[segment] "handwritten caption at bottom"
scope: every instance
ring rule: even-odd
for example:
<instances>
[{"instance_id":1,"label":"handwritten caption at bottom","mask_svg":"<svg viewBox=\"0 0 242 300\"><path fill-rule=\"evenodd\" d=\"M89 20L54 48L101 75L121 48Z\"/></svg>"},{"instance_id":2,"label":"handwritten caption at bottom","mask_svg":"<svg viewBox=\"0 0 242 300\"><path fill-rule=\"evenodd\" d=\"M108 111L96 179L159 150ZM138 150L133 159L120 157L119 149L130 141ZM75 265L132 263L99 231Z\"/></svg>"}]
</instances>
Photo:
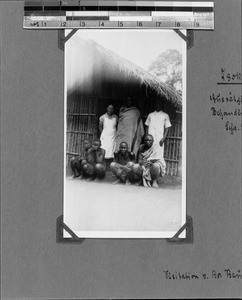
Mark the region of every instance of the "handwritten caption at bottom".
<instances>
[{"instance_id":1,"label":"handwritten caption at bottom","mask_svg":"<svg viewBox=\"0 0 242 300\"><path fill-rule=\"evenodd\" d=\"M168 270L163 270L163 278L167 279L168 280L196 280L203 279L201 280L216 279L232 279L236 280L242 279L242 277L241 270L232 271L231 269L223 269L225 270L219 272L215 270L212 270L209 272L198 274L187 272L172 272Z\"/></svg>"}]
</instances>

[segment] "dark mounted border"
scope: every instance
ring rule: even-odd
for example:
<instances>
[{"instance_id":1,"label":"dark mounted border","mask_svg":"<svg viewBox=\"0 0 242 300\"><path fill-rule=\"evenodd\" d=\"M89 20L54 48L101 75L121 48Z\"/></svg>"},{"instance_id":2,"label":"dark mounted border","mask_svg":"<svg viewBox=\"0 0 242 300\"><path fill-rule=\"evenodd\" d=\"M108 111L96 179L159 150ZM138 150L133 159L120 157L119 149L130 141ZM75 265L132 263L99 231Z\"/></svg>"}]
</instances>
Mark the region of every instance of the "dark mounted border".
<instances>
[{"instance_id":1,"label":"dark mounted border","mask_svg":"<svg viewBox=\"0 0 242 300\"><path fill-rule=\"evenodd\" d=\"M79 30L77 29L73 29L66 37L65 35L65 31L64 29L60 29L59 31L58 29L58 45L59 49L63 50L64 52L64 46L65 42L66 42Z\"/></svg>"},{"instance_id":2,"label":"dark mounted border","mask_svg":"<svg viewBox=\"0 0 242 300\"><path fill-rule=\"evenodd\" d=\"M59 243L81 243L86 239L84 238L79 238L63 221L63 215L62 215L57 218L56 225L56 242ZM175 244L192 244L194 240L193 235L193 222L192 217L188 216L186 218L186 222L171 239L166 239L168 243ZM65 238L63 234L65 229L71 236L71 238ZM186 238L179 238L179 236L185 229L186 231Z\"/></svg>"},{"instance_id":3,"label":"dark mounted border","mask_svg":"<svg viewBox=\"0 0 242 300\"><path fill-rule=\"evenodd\" d=\"M181 38L187 42L187 50L194 46L194 30L187 30L187 35L184 35L180 30L176 29L173 30L181 37Z\"/></svg>"},{"instance_id":4,"label":"dark mounted border","mask_svg":"<svg viewBox=\"0 0 242 300\"><path fill-rule=\"evenodd\" d=\"M56 242L61 243L72 243L74 242L81 243L86 239L84 238L80 238L66 225L63 221L63 215L62 215L58 217L56 223ZM63 235L64 230L66 230L71 236L71 238L65 238Z\"/></svg>"},{"instance_id":5,"label":"dark mounted border","mask_svg":"<svg viewBox=\"0 0 242 300\"><path fill-rule=\"evenodd\" d=\"M178 231L171 239L167 239L168 244L169 243L176 244L191 244L194 242L193 227L193 222L192 217L191 217L187 215L186 218L186 222ZM179 238L179 236L185 229L186 231L186 238Z\"/></svg>"}]
</instances>

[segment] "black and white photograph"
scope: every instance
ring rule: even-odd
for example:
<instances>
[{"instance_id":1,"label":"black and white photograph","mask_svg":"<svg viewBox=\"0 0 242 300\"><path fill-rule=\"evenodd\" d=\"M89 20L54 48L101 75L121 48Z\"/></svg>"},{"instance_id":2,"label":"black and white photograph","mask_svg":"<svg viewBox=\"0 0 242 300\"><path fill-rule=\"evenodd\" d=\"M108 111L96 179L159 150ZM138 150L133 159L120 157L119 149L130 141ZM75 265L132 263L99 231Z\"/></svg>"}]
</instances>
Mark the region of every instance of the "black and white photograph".
<instances>
[{"instance_id":1,"label":"black and white photograph","mask_svg":"<svg viewBox=\"0 0 242 300\"><path fill-rule=\"evenodd\" d=\"M1 248L1 287L0 298L4 300L87 299L242 299L241 232L241 212L242 78L241 26L242 0L134 1L87 0L45 1L21 1L0 0L0 33L1 195L0 200Z\"/></svg>"},{"instance_id":2,"label":"black and white photograph","mask_svg":"<svg viewBox=\"0 0 242 300\"><path fill-rule=\"evenodd\" d=\"M105 30L101 31L84 29L76 32L65 42L65 94L64 105L65 109L64 172L64 186L63 213L64 223L80 238L172 238L184 224L186 219L186 43L174 30ZM71 236L64 231L65 238ZM185 232L179 236L185 237ZM69 31L65 29L67 37Z\"/></svg>"}]
</instances>

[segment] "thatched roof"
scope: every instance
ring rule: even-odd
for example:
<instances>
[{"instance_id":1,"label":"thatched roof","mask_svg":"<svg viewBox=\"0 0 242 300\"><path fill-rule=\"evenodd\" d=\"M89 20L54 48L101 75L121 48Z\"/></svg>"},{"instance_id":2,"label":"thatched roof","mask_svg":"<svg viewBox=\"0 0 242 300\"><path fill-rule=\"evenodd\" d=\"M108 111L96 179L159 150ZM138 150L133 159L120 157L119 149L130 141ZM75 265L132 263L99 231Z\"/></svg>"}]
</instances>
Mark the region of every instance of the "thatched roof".
<instances>
[{"instance_id":1,"label":"thatched roof","mask_svg":"<svg viewBox=\"0 0 242 300\"><path fill-rule=\"evenodd\" d=\"M143 85L148 89L154 90L156 94L162 96L166 96L167 100L171 102L173 106L177 107L181 107L182 103L182 99L181 95L173 88L167 84L163 82L155 76L149 73L142 68L122 57L116 53L102 46L96 42L92 40L83 40L78 38L78 42L84 47L85 47L93 52L95 57L98 57L98 61L102 64L110 65L112 69L118 70L123 76L129 80L134 80L140 84L140 86Z\"/></svg>"}]
</instances>

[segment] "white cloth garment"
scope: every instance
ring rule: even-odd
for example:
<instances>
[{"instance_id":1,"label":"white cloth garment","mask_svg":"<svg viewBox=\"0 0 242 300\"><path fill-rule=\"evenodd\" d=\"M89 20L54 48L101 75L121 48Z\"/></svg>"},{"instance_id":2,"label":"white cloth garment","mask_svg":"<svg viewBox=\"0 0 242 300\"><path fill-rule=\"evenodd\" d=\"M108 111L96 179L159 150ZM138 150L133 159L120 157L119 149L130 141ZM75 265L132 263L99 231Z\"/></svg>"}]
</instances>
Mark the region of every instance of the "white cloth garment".
<instances>
[{"instance_id":1,"label":"white cloth garment","mask_svg":"<svg viewBox=\"0 0 242 300\"><path fill-rule=\"evenodd\" d=\"M153 144L151 148L148 149L144 152L142 154L143 159L155 163L159 166L160 170L160 176L162 176L165 174L166 170L166 164L164 158L161 158L160 155L160 145L154 144ZM151 188L151 182L150 165L149 167L145 167L144 165L142 166L143 170L143 183L145 187L150 186Z\"/></svg>"},{"instance_id":2,"label":"white cloth garment","mask_svg":"<svg viewBox=\"0 0 242 300\"><path fill-rule=\"evenodd\" d=\"M154 139L154 144L159 145L160 140L164 137L164 129L172 126L170 120L169 115L162 111L156 112L158 111L155 111L149 114L145 123L148 127L148 133L152 135ZM164 143L163 145L160 149L159 154L160 152L160 157L163 158L164 154Z\"/></svg>"},{"instance_id":3,"label":"white cloth garment","mask_svg":"<svg viewBox=\"0 0 242 300\"><path fill-rule=\"evenodd\" d=\"M106 113L99 118L100 123L104 124L103 125L103 130L100 138L101 142L101 147L106 150L105 157L105 158L109 159L114 157L114 153L116 145L115 141L116 135L116 128L118 120L118 118L116 115L108 116L107 113Z\"/></svg>"}]
</instances>

